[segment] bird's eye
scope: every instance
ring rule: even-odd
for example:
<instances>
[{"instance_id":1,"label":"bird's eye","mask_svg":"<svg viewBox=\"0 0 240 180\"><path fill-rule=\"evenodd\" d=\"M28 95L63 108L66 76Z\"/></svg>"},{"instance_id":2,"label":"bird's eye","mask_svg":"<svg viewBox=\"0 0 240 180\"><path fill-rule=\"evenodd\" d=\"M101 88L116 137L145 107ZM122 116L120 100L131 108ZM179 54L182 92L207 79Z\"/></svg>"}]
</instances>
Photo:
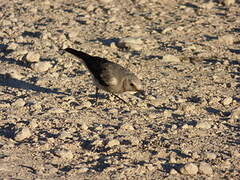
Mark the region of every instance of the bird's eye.
<instances>
[{"instance_id":1,"label":"bird's eye","mask_svg":"<svg viewBox=\"0 0 240 180\"><path fill-rule=\"evenodd\" d=\"M130 86L134 86L134 84L132 83L130 83Z\"/></svg>"}]
</instances>

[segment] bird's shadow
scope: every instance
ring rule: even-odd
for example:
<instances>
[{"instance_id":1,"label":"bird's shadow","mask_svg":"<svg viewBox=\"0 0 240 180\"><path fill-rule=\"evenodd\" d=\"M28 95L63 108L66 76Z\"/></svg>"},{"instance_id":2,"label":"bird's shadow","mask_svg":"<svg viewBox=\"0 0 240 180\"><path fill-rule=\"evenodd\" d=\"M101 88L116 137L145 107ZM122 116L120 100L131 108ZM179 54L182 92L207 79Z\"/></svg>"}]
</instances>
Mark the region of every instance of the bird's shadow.
<instances>
[{"instance_id":1,"label":"bird's shadow","mask_svg":"<svg viewBox=\"0 0 240 180\"><path fill-rule=\"evenodd\" d=\"M22 89L35 91L38 92L46 93L51 94L55 94L70 95L64 92L59 92L59 91L55 89L51 89L38 86L24 81L9 77L5 75L1 74L0 75L0 86L4 86L9 87Z\"/></svg>"}]
</instances>

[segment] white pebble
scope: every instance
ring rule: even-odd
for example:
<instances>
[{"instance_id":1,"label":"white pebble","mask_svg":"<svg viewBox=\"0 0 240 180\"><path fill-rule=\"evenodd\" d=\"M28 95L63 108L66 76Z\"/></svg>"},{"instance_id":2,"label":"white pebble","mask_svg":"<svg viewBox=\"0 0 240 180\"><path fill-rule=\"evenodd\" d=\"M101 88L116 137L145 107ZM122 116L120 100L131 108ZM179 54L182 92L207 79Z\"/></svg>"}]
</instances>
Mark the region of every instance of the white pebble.
<instances>
[{"instance_id":1,"label":"white pebble","mask_svg":"<svg viewBox=\"0 0 240 180\"><path fill-rule=\"evenodd\" d=\"M29 124L29 126L31 129L35 129L38 125L38 123L36 119L32 119Z\"/></svg>"},{"instance_id":2,"label":"white pebble","mask_svg":"<svg viewBox=\"0 0 240 180\"><path fill-rule=\"evenodd\" d=\"M203 174L209 175L213 174L213 172L212 168L209 164L205 162L201 162L199 166L199 172Z\"/></svg>"},{"instance_id":3,"label":"white pebble","mask_svg":"<svg viewBox=\"0 0 240 180\"><path fill-rule=\"evenodd\" d=\"M211 124L209 122L205 121L203 122L198 122L196 126L196 128L203 129L210 129L211 128Z\"/></svg>"},{"instance_id":4,"label":"white pebble","mask_svg":"<svg viewBox=\"0 0 240 180\"><path fill-rule=\"evenodd\" d=\"M122 38L119 42L118 41L116 45L120 48L127 48L138 51L142 49L143 47L143 42L141 38L133 37L128 37L126 38Z\"/></svg>"},{"instance_id":5,"label":"white pebble","mask_svg":"<svg viewBox=\"0 0 240 180\"><path fill-rule=\"evenodd\" d=\"M231 119L234 121L238 119L240 119L240 107L238 108L237 108L234 110L233 110L231 115Z\"/></svg>"},{"instance_id":6,"label":"white pebble","mask_svg":"<svg viewBox=\"0 0 240 180\"><path fill-rule=\"evenodd\" d=\"M10 69L10 71L9 69L7 73L6 71L6 74L8 77L20 80L21 79L24 77L19 71L19 70L14 69Z\"/></svg>"},{"instance_id":7,"label":"white pebble","mask_svg":"<svg viewBox=\"0 0 240 180\"><path fill-rule=\"evenodd\" d=\"M60 149L56 149L54 152L55 155L63 159L65 159L69 160L73 159L73 153L69 150L61 148Z\"/></svg>"},{"instance_id":8,"label":"white pebble","mask_svg":"<svg viewBox=\"0 0 240 180\"><path fill-rule=\"evenodd\" d=\"M205 154L205 158L211 160L212 160L216 159L217 155L215 153L207 152Z\"/></svg>"},{"instance_id":9,"label":"white pebble","mask_svg":"<svg viewBox=\"0 0 240 180\"><path fill-rule=\"evenodd\" d=\"M226 106L230 105L232 103L233 99L232 97L228 97L226 98L222 101L222 103L225 107Z\"/></svg>"},{"instance_id":10,"label":"white pebble","mask_svg":"<svg viewBox=\"0 0 240 180\"><path fill-rule=\"evenodd\" d=\"M120 145L120 144L119 140L115 139L111 140L107 143L108 148L109 147L111 147Z\"/></svg>"},{"instance_id":11,"label":"white pebble","mask_svg":"<svg viewBox=\"0 0 240 180\"><path fill-rule=\"evenodd\" d=\"M232 45L234 43L234 39L233 35L227 34L229 35L224 35L218 38L219 42L220 42L226 45Z\"/></svg>"},{"instance_id":12,"label":"white pebble","mask_svg":"<svg viewBox=\"0 0 240 180\"><path fill-rule=\"evenodd\" d=\"M173 55L167 54L169 55L164 55L162 60L166 62L180 62L180 59L177 57Z\"/></svg>"},{"instance_id":13,"label":"white pebble","mask_svg":"<svg viewBox=\"0 0 240 180\"><path fill-rule=\"evenodd\" d=\"M21 98L19 99L18 99L13 103L11 104L14 106L18 107L22 107L27 103Z\"/></svg>"},{"instance_id":14,"label":"white pebble","mask_svg":"<svg viewBox=\"0 0 240 180\"><path fill-rule=\"evenodd\" d=\"M43 62L38 62L31 65L31 68L35 71L40 72L44 72L48 70L52 67L51 63L47 61Z\"/></svg>"},{"instance_id":15,"label":"white pebble","mask_svg":"<svg viewBox=\"0 0 240 180\"><path fill-rule=\"evenodd\" d=\"M122 125L121 128L123 130L130 130L130 131L134 130L134 128L131 124L127 123L126 123Z\"/></svg>"},{"instance_id":16,"label":"white pebble","mask_svg":"<svg viewBox=\"0 0 240 180\"><path fill-rule=\"evenodd\" d=\"M223 1L224 5L229 6L235 3L235 0L225 0Z\"/></svg>"},{"instance_id":17,"label":"white pebble","mask_svg":"<svg viewBox=\"0 0 240 180\"><path fill-rule=\"evenodd\" d=\"M81 129L84 130L88 130L88 126L84 123L81 125Z\"/></svg>"},{"instance_id":18,"label":"white pebble","mask_svg":"<svg viewBox=\"0 0 240 180\"><path fill-rule=\"evenodd\" d=\"M16 133L15 138L16 141L21 141L30 137L32 134L29 128L27 127L25 127L21 129Z\"/></svg>"},{"instance_id":19,"label":"white pebble","mask_svg":"<svg viewBox=\"0 0 240 180\"><path fill-rule=\"evenodd\" d=\"M84 101L83 103L82 101L81 107L90 108L92 105L93 104L89 101Z\"/></svg>"},{"instance_id":20,"label":"white pebble","mask_svg":"<svg viewBox=\"0 0 240 180\"><path fill-rule=\"evenodd\" d=\"M32 62L30 63L35 62L39 62L40 60L40 54L39 53L31 52L27 52L29 53L25 56L25 60L28 62Z\"/></svg>"},{"instance_id":21,"label":"white pebble","mask_svg":"<svg viewBox=\"0 0 240 180\"><path fill-rule=\"evenodd\" d=\"M181 173L187 175L196 175L198 172L198 166L193 163L188 163L184 165L180 170Z\"/></svg>"},{"instance_id":22,"label":"white pebble","mask_svg":"<svg viewBox=\"0 0 240 180\"><path fill-rule=\"evenodd\" d=\"M55 114L63 113L66 111L61 108L52 108L47 111L50 113L57 113Z\"/></svg>"}]
</instances>

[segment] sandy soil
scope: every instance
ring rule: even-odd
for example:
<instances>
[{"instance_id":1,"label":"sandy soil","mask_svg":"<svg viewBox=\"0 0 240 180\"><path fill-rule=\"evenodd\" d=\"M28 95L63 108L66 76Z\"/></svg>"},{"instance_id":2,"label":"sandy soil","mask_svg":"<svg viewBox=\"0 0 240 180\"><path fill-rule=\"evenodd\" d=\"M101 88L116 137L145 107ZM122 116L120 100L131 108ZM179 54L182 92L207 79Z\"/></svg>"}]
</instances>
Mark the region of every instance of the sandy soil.
<instances>
[{"instance_id":1,"label":"sandy soil","mask_svg":"<svg viewBox=\"0 0 240 180\"><path fill-rule=\"evenodd\" d=\"M208 2L201 0L188 1L184 0L79 0L45 0L41 1L27 0L2 1L0 8L0 40L0 179L7 179L238 179L240 175L240 88L240 2L227 6L218 1ZM94 55L106 58L128 68L142 78L148 96L143 100L134 94L126 93L120 96L134 106L130 107L105 92L101 91L99 103L95 103L95 90L88 72L79 60L68 54L61 54L58 49L72 47Z\"/></svg>"}]
</instances>

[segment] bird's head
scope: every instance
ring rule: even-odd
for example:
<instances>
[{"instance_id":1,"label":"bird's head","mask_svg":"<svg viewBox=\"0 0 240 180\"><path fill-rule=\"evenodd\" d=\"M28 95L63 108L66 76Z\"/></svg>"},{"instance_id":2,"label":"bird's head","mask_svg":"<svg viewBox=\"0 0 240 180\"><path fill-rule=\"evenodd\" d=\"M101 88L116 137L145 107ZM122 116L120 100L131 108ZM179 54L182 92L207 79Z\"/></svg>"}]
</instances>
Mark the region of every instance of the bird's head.
<instances>
[{"instance_id":1,"label":"bird's head","mask_svg":"<svg viewBox=\"0 0 240 180\"><path fill-rule=\"evenodd\" d=\"M128 76L124 82L124 85L125 91L139 92L140 94L144 95L144 91L142 82L133 74L132 74Z\"/></svg>"}]
</instances>

